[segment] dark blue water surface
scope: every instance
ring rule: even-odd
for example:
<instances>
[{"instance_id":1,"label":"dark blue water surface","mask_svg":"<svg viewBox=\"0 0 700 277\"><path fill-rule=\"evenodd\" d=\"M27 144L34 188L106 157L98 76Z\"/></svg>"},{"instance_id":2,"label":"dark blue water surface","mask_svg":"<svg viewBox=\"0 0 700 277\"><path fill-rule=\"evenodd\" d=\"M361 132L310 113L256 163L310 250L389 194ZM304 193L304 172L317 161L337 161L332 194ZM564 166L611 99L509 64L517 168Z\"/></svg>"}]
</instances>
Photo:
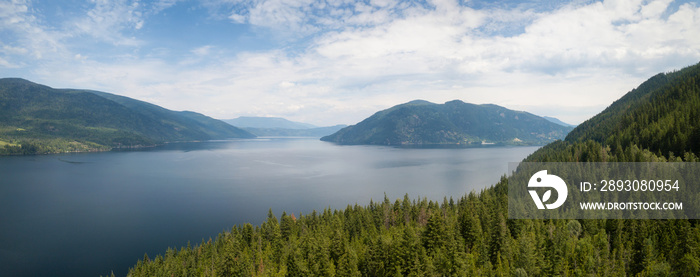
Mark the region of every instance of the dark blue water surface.
<instances>
[{"instance_id":1,"label":"dark blue water surface","mask_svg":"<svg viewBox=\"0 0 700 277\"><path fill-rule=\"evenodd\" d=\"M278 217L284 211L298 215L326 208L343 209L349 204L367 205L371 199L382 201L385 193L392 201L408 193L411 198L425 197L440 201L446 196L457 198L473 190L478 191L496 182L507 170L508 162L518 162L538 147L500 147L449 149L407 149L377 146L340 146L308 138L270 138L261 139L172 144L146 150L134 151L14 157L0 157L0 276L95 276L113 273L123 276L146 252L151 257L164 253L168 247L180 248L190 241L194 245L238 224L249 222L257 225L264 221L270 208Z\"/></svg>"}]
</instances>

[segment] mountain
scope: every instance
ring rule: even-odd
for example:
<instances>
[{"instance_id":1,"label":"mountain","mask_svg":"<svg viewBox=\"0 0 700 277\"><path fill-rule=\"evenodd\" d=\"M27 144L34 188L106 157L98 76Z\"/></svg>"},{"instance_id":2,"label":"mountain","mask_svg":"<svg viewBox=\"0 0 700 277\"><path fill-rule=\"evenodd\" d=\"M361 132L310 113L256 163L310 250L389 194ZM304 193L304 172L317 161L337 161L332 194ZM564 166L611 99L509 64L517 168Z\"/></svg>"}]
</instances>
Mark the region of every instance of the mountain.
<instances>
[{"instance_id":1,"label":"mountain","mask_svg":"<svg viewBox=\"0 0 700 277\"><path fill-rule=\"evenodd\" d=\"M700 63L680 70L655 75L613 103L602 112L574 128L564 140L541 148L529 157L527 161L560 161L567 162L584 161L633 162L656 161L696 161L700 155Z\"/></svg>"},{"instance_id":2,"label":"mountain","mask_svg":"<svg viewBox=\"0 0 700 277\"><path fill-rule=\"evenodd\" d=\"M577 126L575 125L569 124L562 121L556 118L547 116L545 116L541 117L551 122L565 127L569 127L573 128Z\"/></svg>"},{"instance_id":3,"label":"mountain","mask_svg":"<svg viewBox=\"0 0 700 277\"><path fill-rule=\"evenodd\" d=\"M283 213L279 219L270 210L266 221L259 225L245 224L220 234L214 241L167 251L153 260L146 257L129 270L129 276L150 276L155 272L162 272L166 275L211 270L221 275L283 272L295 276L318 275L331 272L341 276L449 276L454 275L483 276L700 276L700 225L696 219L641 220L637 219L534 219L508 220L509 179L503 178L497 184L480 192L469 192L457 199L445 197L442 202L408 198L370 202L365 206L355 204L340 210L327 209L298 216ZM539 149L525 160L547 162L627 162L676 161L697 162L700 100L700 64L674 72L659 74L628 93L602 112L578 126L562 141L555 141ZM698 188L690 182L691 198L698 199Z\"/></svg>"},{"instance_id":4,"label":"mountain","mask_svg":"<svg viewBox=\"0 0 700 277\"><path fill-rule=\"evenodd\" d=\"M576 128L567 136L566 141L571 143L590 140L607 145L614 151L618 152L633 146L655 153L659 156L670 157L670 152L679 155L690 152L700 155L700 63L677 71L657 74L613 103L598 115L584 122Z\"/></svg>"},{"instance_id":5,"label":"mountain","mask_svg":"<svg viewBox=\"0 0 700 277\"><path fill-rule=\"evenodd\" d=\"M224 139L231 138L251 138L255 136L235 126L233 127L229 124L195 112L187 111L172 111L156 105L126 97L98 91L88 91L120 104L140 114L154 119L159 118L164 123L168 124L178 131L178 133L170 136L163 136L163 141L194 140Z\"/></svg>"},{"instance_id":6,"label":"mountain","mask_svg":"<svg viewBox=\"0 0 700 277\"><path fill-rule=\"evenodd\" d=\"M166 142L255 137L254 135L225 123L194 112L176 112L142 101L103 92L73 89L55 89L25 80L14 78L0 79L0 140L4 145L0 152L7 154L32 153L50 153L72 151L106 150L117 147L147 146Z\"/></svg>"},{"instance_id":7,"label":"mountain","mask_svg":"<svg viewBox=\"0 0 700 277\"><path fill-rule=\"evenodd\" d=\"M557 125L530 113L510 110L493 104L476 105L456 100L440 104L436 104L421 100L416 100L381 111L355 125L344 128L334 134L321 138L321 140L344 144L408 145L451 144L473 144L492 143L515 144L542 144L563 138L572 128Z\"/></svg>"},{"instance_id":8,"label":"mountain","mask_svg":"<svg viewBox=\"0 0 700 277\"><path fill-rule=\"evenodd\" d=\"M225 122L240 128L259 128L270 129L274 128L289 129L306 129L317 128L317 126L305 123L291 121L283 118L275 117L242 117L244 116L233 119L223 120Z\"/></svg>"},{"instance_id":9,"label":"mountain","mask_svg":"<svg viewBox=\"0 0 700 277\"><path fill-rule=\"evenodd\" d=\"M331 134L347 126L345 125L339 125L324 127L318 127L311 124L291 121L283 118L275 117L242 117L244 116L233 119L221 120L225 122L243 129L257 136L280 136L315 137L322 137Z\"/></svg>"},{"instance_id":10,"label":"mountain","mask_svg":"<svg viewBox=\"0 0 700 277\"><path fill-rule=\"evenodd\" d=\"M243 129L257 136L276 136L299 137L318 137L318 138L332 134L347 126L348 125L336 125L334 126L324 127L320 127L305 129L298 129L276 128L257 128L243 127Z\"/></svg>"}]
</instances>

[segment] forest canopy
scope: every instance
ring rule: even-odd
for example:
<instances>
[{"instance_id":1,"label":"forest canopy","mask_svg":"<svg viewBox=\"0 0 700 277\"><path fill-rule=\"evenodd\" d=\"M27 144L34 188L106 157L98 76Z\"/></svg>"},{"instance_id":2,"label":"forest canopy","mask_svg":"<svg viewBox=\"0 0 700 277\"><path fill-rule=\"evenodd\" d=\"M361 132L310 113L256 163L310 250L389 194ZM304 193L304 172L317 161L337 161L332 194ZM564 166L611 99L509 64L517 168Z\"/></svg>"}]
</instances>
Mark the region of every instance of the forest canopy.
<instances>
[{"instance_id":1,"label":"forest canopy","mask_svg":"<svg viewBox=\"0 0 700 277\"><path fill-rule=\"evenodd\" d=\"M424 199L411 199L408 195L401 199L372 202L367 206L349 205L343 210L325 210L304 215L283 214L278 219L270 210L266 221L258 226L247 224L236 226L212 239L177 249L172 248L152 259L146 255L128 272L130 276L478 276L700 276L700 227L697 220L630 220L618 219L574 220L521 220L507 219L507 187L508 179L504 177L495 185L479 192L470 192L456 199L446 197L440 202ZM700 100L700 64L679 71L655 76L614 103L603 112L575 128L564 140L549 144L529 156L525 161L576 162L697 162L700 149Z\"/></svg>"}]
</instances>

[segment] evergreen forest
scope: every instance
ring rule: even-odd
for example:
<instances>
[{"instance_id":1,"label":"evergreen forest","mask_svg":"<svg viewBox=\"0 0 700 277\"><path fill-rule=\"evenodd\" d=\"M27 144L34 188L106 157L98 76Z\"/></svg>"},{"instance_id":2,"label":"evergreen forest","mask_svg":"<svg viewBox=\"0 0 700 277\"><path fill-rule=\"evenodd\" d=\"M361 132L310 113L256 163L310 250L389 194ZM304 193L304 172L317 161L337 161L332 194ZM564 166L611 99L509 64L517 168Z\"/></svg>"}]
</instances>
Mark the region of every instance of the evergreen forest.
<instances>
[{"instance_id":1,"label":"evergreen forest","mask_svg":"<svg viewBox=\"0 0 700 277\"><path fill-rule=\"evenodd\" d=\"M498 183L479 192L469 192L458 198L446 197L440 202L406 196L402 199L373 201L366 205L349 205L343 210L326 210L303 215L282 213L279 218L270 210L266 221L260 225L244 224L221 233L217 237L192 245L167 249L164 254L151 257L146 255L130 269L128 276L696 276L700 275L700 224L694 219L653 220L596 219L584 220L522 220L508 219L508 179L504 177ZM700 148L700 64L677 71L656 75L569 133L566 139L549 144L529 156L525 161L576 162L697 162Z\"/></svg>"}]
</instances>

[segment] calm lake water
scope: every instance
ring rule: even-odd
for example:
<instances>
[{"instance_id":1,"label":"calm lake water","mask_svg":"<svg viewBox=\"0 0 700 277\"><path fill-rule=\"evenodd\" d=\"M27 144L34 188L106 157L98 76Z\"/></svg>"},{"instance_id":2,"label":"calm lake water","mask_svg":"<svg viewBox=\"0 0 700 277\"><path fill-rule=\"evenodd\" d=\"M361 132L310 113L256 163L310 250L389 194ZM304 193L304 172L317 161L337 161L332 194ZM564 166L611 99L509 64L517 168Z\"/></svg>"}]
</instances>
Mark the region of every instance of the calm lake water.
<instances>
[{"instance_id":1,"label":"calm lake water","mask_svg":"<svg viewBox=\"0 0 700 277\"><path fill-rule=\"evenodd\" d=\"M0 157L0 276L89 276L108 275L112 271L121 277L147 252L150 258L163 253L169 247L180 248L190 241L194 245L238 224L248 222L259 224L264 221L270 207L278 218L283 211L297 215L327 208L342 209L351 204L367 205L371 199L382 201L385 193L392 201L407 194L413 199L420 197L441 201L444 196L458 198L473 190L478 191L496 182L507 170L508 162L518 162L539 147L499 147L452 149L411 149L375 146L340 146L310 138L270 138L261 139L172 144L143 151L113 152L20 157Z\"/></svg>"}]
</instances>

